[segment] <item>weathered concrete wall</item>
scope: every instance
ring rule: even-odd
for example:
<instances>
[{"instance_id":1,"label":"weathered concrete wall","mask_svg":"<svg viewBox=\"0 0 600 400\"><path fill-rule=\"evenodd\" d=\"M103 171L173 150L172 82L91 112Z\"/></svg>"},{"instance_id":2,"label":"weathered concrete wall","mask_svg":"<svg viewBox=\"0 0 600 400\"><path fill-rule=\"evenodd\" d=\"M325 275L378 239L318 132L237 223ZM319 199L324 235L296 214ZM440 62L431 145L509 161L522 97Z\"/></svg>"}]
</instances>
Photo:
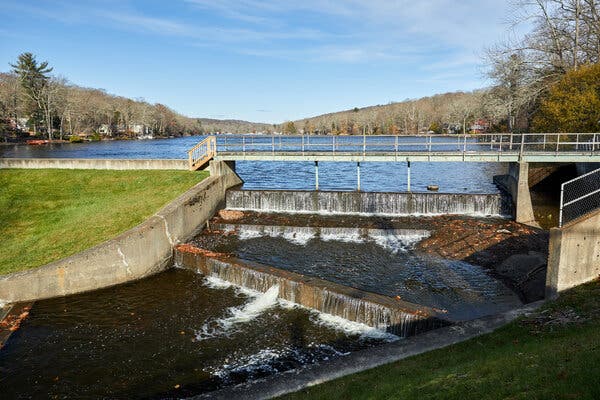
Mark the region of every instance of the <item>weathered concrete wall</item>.
<instances>
[{"instance_id":1,"label":"weathered concrete wall","mask_svg":"<svg viewBox=\"0 0 600 400\"><path fill-rule=\"evenodd\" d=\"M402 337L406 337L449 324L445 318L440 317L436 311L428 307L342 285L314 277L310 277L258 263L240 260L229 256L207 251L188 244L175 247L175 262L180 266L210 276L215 276L239 286L263 292L276 285L279 287L279 297L292 302L333 315L388 331Z\"/></svg>"},{"instance_id":2,"label":"weathered concrete wall","mask_svg":"<svg viewBox=\"0 0 600 400\"><path fill-rule=\"evenodd\" d=\"M509 163L509 170L507 175L502 175L494 176L494 182L504 190L511 195L514 208L514 213L515 221L524 224L539 227L534 216L528 179L529 175L529 166L527 162Z\"/></svg>"},{"instance_id":3,"label":"weathered concrete wall","mask_svg":"<svg viewBox=\"0 0 600 400\"><path fill-rule=\"evenodd\" d=\"M550 232L549 256L546 280L546 298L556 297L560 292L589 281L600 276L600 209L593 213L570 222L561 228L553 228Z\"/></svg>"},{"instance_id":4,"label":"weathered concrete wall","mask_svg":"<svg viewBox=\"0 0 600 400\"><path fill-rule=\"evenodd\" d=\"M187 240L196 234L224 201L226 189L241 183L240 178L230 169L219 166L220 175L212 175L179 197L143 223L114 238L82 252L38 268L0 276L0 301L17 302L67 295L111 286L142 278L166 269L171 263L173 252L173 245Z\"/></svg>"},{"instance_id":5,"label":"weathered concrete wall","mask_svg":"<svg viewBox=\"0 0 600 400\"><path fill-rule=\"evenodd\" d=\"M0 158L0 168L33 169L90 169L113 170L188 170L187 160L179 159L106 159L48 158Z\"/></svg>"}]
</instances>

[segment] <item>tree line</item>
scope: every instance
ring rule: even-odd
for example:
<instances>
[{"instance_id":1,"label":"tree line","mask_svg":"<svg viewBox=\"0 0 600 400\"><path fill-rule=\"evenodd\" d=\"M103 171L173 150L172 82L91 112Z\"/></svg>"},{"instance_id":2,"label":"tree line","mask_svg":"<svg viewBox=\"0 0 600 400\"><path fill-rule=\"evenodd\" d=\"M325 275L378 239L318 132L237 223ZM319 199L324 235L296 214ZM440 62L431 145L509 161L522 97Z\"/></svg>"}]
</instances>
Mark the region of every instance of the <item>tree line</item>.
<instances>
[{"instance_id":1,"label":"tree line","mask_svg":"<svg viewBox=\"0 0 600 400\"><path fill-rule=\"evenodd\" d=\"M471 92L458 92L364 108L348 110L284 123L279 128L288 133L301 132L321 134L370 134L462 133L485 130L503 132L549 131L556 132L600 132L600 75L598 71L600 59L600 0L516 0L512 2L513 8L510 26L514 28L524 23L530 24L532 30L520 37L512 37L497 43L484 51L485 76L493 83L488 88Z\"/></svg>"},{"instance_id":2,"label":"tree line","mask_svg":"<svg viewBox=\"0 0 600 400\"><path fill-rule=\"evenodd\" d=\"M50 139L61 139L80 135L85 136L117 138L133 138L144 134L162 137L222 132L242 133L260 130L273 129L272 125L233 120L219 120L187 117L176 112L163 104L151 104L141 99L132 99L109 94L100 89L86 88L72 84L65 79L50 74L54 70L45 62L38 62L32 53L22 53L15 64L11 64L12 70L6 73L0 73L0 133L6 137L32 134L46 137Z\"/></svg>"}]
</instances>

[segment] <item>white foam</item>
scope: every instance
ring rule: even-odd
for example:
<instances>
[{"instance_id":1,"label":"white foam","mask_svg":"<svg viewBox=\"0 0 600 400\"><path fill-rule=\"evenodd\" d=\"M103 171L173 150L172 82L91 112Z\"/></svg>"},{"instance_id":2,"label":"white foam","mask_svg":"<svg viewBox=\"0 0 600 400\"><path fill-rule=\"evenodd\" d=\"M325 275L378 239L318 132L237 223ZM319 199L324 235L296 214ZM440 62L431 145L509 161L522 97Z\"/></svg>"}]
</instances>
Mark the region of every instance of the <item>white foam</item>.
<instances>
[{"instance_id":1,"label":"white foam","mask_svg":"<svg viewBox=\"0 0 600 400\"><path fill-rule=\"evenodd\" d=\"M309 241L315 237L315 233L313 229L309 228L298 228L298 229L275 226L264 226L242 225L237 228L238 236L240 240L246 240L258 238L266 236L273 237L273 238L282 237L290 242L298 245L305 246ZM234 229L228 226L225 230L229 231L234 231Z\"/></svg>"},{"instance_id":2,"label":"white foam","mask_svg":"<svg viewBox=\"0 0 600 400\"><path fill-rule=\"evenodd\" d=\"M326 230L322 230L320 237L322 241L336 241L350 243L361 243L365 241L358 230L347 230L340 232Z\"/></svg>"},{"instance_id":3,"label":"white foam","mask_svg":"<svg viewBox=\"0 0 600 400\"><path fill-rule=\"evenodd\" d=\"M204 280L204 284L208 287L214 289L226 289L231 287L235 285L229 282L215 276L206 276Z\"/></svg>"},{"instance_id":4,"label":"white foam","mask_svg":"<svg viewBox=\"0 0 600 400\"><path fill-rule=\"evenodd\" d=\"M205 277L205 285L215 289L226 289L232 287L241 293L254 299L241 307L232 307L227 310L231 316L208 321L196 332L196 340L200 341L216 337L228 336L235 331L235 325L253 320L265 311L276 305L286 309L302 308L311 312L311 321L334 330L340 331L350 336L358 336L362 339L373 339L391 342L399 340L398 336L392 334L368 325L348 320L341 317L335 316L277 297L279 285L272 286L267 292L263 293L239 286L216 277Z\"/></svg>"},{"instance_id":5,"label":"white foam","mask_svg":"<svg viewBox=\"0 0 600 400\"><path fill-rule=\"evenodd\" d=\"M384 230L379 231L369 231L369 238L382 248L388 250L394 254L401 252L406 252L413 248L416 243L430 236L429 231L417 231L398 234L393 231L390 233Z\"/></svg>"},{"instance_id":6,"label":"white foam","mask_svg":"<svg viewBox=\"0 0 600 400\"><path fill-rule=\"evenodd\" d=\"M274 285L265 292L252 299L242 306L236 307L230 307L228 310L229 317L219 318L211 321L207 321L196 333L196 340L199 341L215 337L226 336L235 331L236 325L246 323L255 319L267 310L273 307L277 304L279 289L279 285ZM226 288L219 282L218 282L219 288ZM212 282L217 282L214 278Z\"/></svg>"},{"instance_id":7,"label":"white foam","mask_svg":"<svg viewBox=\"0 0 600 400\"><path fill-rule=\"evenodd\" d=\"M289 232L284 232L283 237L290 242L299 245L304 246L311 240L315 237L314 232L304 231L297 232L293 232L287 231Z\"/></svg>"},{"instance_id":8,"label":"white foam","mask_svg":"<svg viewBox=\"0 0 600 400\"><path fill-rule=\"evenodd\" d=\"M390 342L396 341L400 339L398 336L392 334L376 328L361 323L350 321L341 317L340 317L320 312L317 315L318 319L312 321L321 325L343 331L344 332L349 335L356 335L363 339L375 339Z\"/></svg>"}]
</instances>

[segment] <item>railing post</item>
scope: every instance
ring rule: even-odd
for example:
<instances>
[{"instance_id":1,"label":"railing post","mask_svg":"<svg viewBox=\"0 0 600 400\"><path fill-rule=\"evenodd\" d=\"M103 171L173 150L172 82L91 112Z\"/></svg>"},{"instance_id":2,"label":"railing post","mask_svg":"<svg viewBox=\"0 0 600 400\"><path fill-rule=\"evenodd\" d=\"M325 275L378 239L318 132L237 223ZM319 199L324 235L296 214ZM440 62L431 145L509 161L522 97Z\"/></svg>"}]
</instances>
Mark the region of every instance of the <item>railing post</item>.
<instances>
[{"instance_id":1,"label":"railing post","mask_svg":"<svg viewBox=\"0 0 600 400\"><path fill-rule=\"evenodd\" d=\"M592 154L595 150L596 136L596 133L594 133L592 143Z\"/></svg>"},{"instance_id":2,"label":"railing post","mask_svg":"<svg viewBox=\"0 0 600 400\"><path fill-rule=\"evenodd\" d=\"M275 150L275 137L273 134L272 139L272 153L274 156Z\"/></svg>"},{"instance_id":3,"label":"railing post","mask_svg":"<svg viewBox=\"0 0 600 400\"><path fill-rule=\"evenodd\" d=\"M304 146L304 135L302 135L301 140L301 145L302 155L304 156L305 151Z\"/></svg>"},{"instance_id":4,"label":"railing post","mask_svg":"<svg viewBox=\"0 0 600 400\"><path fill-rule=\"evenodd\" d=\"M428 137L428 152L431 153L432 149L432 137L430 134Z\"/></svg>"},{"instance_id":5,"label":"railing post","mask_svg":"<svg viewBox=\"0 0 600 400\"><path fill-rule=\"evenodd\" d=\"M502 133L500 136L499 151L500 152L502 152L503 137Z\"/></svg>"},{"instance_id":6,"label":"railing post","mask_svg":"<svg viewBox=\"0 0 600 400\"><path fill-rule=\"evenodd\" d=\"M363 157L367 156L366 155L366 134L363 134Z\"/></svg>"},{"instance_id":7,"label":"railing post","mask_svg":"<svg viewBox=\"0 0 600 400\"><path fill-rule=\"evenodd\" d=\"M543 136L543 150L547 149L546 148L546 133L544 133Z\"/></svg>"},{"instance_id":8,"label":"railing post","mask_svg":"<svg viewBox=\"0 0 600 400\"><path fill-rule=\"evenodd\" d=\"M467 136L468 135L464 134L464 140L463 149L463 153L467 152L466 151L467 145Z\"/></svg>"},{"instance_id":9,"label":"railing post","mask_svg":"<svg viewBox=\"0 0 600 400\"><path fill-rule=\"evenodd\" d=\"M360 166L360 162L357 162L357 191L360 191L361 189L361 177Z\"/></svg>"},{"instance_id":10,"label":"railing post","mask_svg":"<svg viewBox=\"0 0 600 400\"><path fill-rule=\"evenodd\" d=\"M560 142L560 134L557 134L556 150L556 154L558 154L559 150Z\"/></svg>"},{"instance_id":11,"label":"railing post","mask_svg":"<svg viewBox=\"0 0 600 400\"><path fill-rule=\"evenodd\" d=\"M332 148L334 154L335 152L335 136L332 136Z\"/></svg>"},{"instance_id":12,"label":"railing post","mask_svg":"<svg viewBox=\"0 0 600 400\"><path fill-rule=\"evenodd\" d=\"M579 132L576 136L576 149L578 152L579 148Z\"/></svg>"},{"instance_id":13,"label":"railing post","mask_svg":"<svg viewBox=\"0 0 600 400\"><path fill-rule=\"evenodd\" d=\"M245 155L245 136L242 136L242 151Z\"/></svg>"},{"instance_id":14,"label":"railing post","mask_svg":"<svg viewBox=\"0 0 600 400\"><path fill-rule=\"evenodd\" d=\"M559 228L562 227L563 217L564 196L564 189L565 183L562 183L561 186L560 198L559 213Z\"/></svg>"},{"instance_id":15,"label":"railing post","mask_svg":"<svg viewBox=\"0 0 600 400\"><path fill-rule=\"evenodd\" d=\"M521 133L521 142L519 158L522 159L524 150L525 140L525 134L523 133Z\"/></svg>"},{"instance_id":16,"label":"railing post","mask_svg":"<svg viewBox=\"0 0 600 400\"><path fill-rule=\"evenodd\" d=\"M509 150L512 151L513 147L513 134L514 133L510 132L509 137L510 137L509 142Z\"/></svg>"}]
</instances>

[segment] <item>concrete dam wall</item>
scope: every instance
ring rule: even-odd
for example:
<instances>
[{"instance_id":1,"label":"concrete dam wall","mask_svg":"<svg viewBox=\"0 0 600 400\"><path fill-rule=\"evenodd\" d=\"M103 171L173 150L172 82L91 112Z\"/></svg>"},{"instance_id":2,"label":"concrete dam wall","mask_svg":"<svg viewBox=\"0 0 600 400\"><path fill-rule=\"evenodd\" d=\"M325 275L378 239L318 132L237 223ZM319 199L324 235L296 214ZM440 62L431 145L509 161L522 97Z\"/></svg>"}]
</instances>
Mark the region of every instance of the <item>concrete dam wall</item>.
<instances>
[{"instance_id":1,"label":"concrete dam wall","mask_svg":"<svg viewBox=\"0 0 600 400\"><path fill-rule=\"evenodd\" d=\"M226 198L227 208L235 210L247 210L263 212L354 214L381 215L393 216L402 215L434 215L451 214L481 216L506 216L511 214L511 208L510 201L500 194L462 194L440 193L390 193L297 191L237 190L228 190Z\"/></svg>"}]
</instances>

